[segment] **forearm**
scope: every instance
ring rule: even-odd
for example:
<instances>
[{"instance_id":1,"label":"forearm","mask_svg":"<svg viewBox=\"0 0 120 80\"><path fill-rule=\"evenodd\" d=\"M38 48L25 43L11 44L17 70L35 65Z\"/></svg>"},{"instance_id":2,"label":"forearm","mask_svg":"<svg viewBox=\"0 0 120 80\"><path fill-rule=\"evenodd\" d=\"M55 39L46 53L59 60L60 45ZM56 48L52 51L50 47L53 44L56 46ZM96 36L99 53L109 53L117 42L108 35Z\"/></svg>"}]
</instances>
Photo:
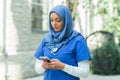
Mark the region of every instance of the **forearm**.
<instances>
[{"instance_id":1,"label":"forearm","mask_svg":"<svg viewBox=\"0 0 120 80\"><path fill-rule=\"evenodd\" d=\"M65 69L64 67L63 71L67 72L67 73L77 77L87 77L89 72L89 66L90 62L88 61L83 61L78 63L78 67L74 66L72 66L65 64Z\"/></svg>"},{"instance_id":2,"label":"forearm","mask_svg":"<svg viewBox=\"0 0 120 80\"><path fill-rule=\"evenodd\" d=\"M43 74L45 70L44 68L43 70L41 63L42 65L42 61L40 60L36 60L35 67L35 71L40 74Z\"/></svg>"},{"instance_id":3,"label":"forearm","mask_svg":"<svg viewBox=\"0 0 120 80\"><path fill-rule=\"evenodd\" d=\"M89 72L89 64L90 64L88 60L80 62L79 61L77 68L76 66L72 66L65 64L63 71L64 71L69 74L77 77L87 77ZM41 63L42 65L42 61L41 60L37 60L35 66L35 71L40 74L43 74L45 70L42 66Z\"/></svg>"}]
</instances>

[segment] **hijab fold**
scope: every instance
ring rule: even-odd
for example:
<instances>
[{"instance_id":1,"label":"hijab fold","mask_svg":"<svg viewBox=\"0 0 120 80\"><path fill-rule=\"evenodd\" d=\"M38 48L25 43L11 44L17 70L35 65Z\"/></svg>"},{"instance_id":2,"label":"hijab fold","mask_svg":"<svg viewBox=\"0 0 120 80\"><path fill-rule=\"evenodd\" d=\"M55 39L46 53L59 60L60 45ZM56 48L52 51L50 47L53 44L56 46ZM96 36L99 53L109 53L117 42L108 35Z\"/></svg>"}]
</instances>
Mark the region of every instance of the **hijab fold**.
<instances>
[{"instance_id":1,"label":"hijab fold","mask_svg":"<svg viewBox=\"0 0 120 80\"><path fill-rule=\"evenodd\" d=\"M66 6L60 5L55 6L50 12L49 15L49 22L48 27L49 25L50 32L46 34L44 39L47 47L52 51L55 53L60 49L72 39L78 35L79 33L73 30L73 23L71 14L69 10ZM63 22L63 30L59 32L54 31L51 24L50 19L50 14L53 13L53 12L60 16ZM55 51L52 50L55 49Z\"/></svg>"}]
</instances>

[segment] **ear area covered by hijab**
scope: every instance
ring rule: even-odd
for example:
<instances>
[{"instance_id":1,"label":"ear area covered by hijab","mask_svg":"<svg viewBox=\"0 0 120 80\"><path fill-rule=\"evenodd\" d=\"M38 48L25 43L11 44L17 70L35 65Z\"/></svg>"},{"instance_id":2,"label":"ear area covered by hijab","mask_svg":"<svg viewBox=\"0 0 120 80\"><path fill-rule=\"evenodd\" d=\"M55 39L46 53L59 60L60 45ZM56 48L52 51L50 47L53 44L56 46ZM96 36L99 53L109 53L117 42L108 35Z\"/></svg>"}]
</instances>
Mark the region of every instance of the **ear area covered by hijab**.
<instances>
[{"instance_id":1,"label":"ear area covered by hijab","mask_svg":"<svg viewBox=\"0 0 120 80\"><path fill-rule=\"evenodd\" d=\"M73 30L73 23L72 16L70 11L66 6L62 5L58 5L56 6L50 11L49 15L49 17L52 12L53 12L59 15L61 18L63 22L63 27L64 27L62 31L60 32L55 32L52 27L50 20L50 16L49 18L48 22L49 21L48 25L50 30L50 32L46 34L44 39L47 47L51 50L56 49L56 51L54 52L56 52L67 43L70 41L68 40L70 40L79 34L79 33Z\"/></svg>"},{"instance_id":2,"label":"ear area covered by hijab","mask_svg":"<svg viewBox=\"0 0 120 80\"><path fill-rule=\"evenodd\" d=\"M71 34L73 30L73 23L71 14L69 10L66 6L60 5L55 6L51 11L50 10L49 17L51 13L54 12L60 16L63 22L64 29L59 33L59 37L58 35L53 29L51 23L50 22L50 18L49 21L49 25L50 31L52 36L54 37L58 36L57 39L58 37L57 41L61 41L63 38L66 38L71 35ZM60 40L58 40L58 39L59 39Z\"/></svg>"}]
</instances>

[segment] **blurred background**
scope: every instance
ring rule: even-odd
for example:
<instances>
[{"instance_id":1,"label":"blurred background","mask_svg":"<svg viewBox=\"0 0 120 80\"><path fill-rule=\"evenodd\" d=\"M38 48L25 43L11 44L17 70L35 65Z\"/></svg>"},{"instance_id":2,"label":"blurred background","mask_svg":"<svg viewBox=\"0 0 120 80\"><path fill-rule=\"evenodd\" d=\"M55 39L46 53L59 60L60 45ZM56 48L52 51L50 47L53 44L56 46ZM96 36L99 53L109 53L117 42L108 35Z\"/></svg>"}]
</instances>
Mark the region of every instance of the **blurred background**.
<instances>
[{"instance_id":1,"label":"blurred background","mask_svg":"<svg viewBox=\"0 0 120 80\"><path fill-rule=\"evenodd\" d=\"M72 14L72 15L74 22L74 29L80 32L85 37L88 44L89 49L93 58L91 62L90 70L91 68L90 74L93 75L103 75L107 76L112 75L120 75L120 0L0 0L0 53L0 80L26 80L24 79L40 76L40 75L35 72L34 68L35 60L34 53L41 41L46 32L50 31L49 30L47 26L48 16L50 9L56 5L60 4L68 6ZM113 79L108 79L111 80Z\"/></svg>"}]
</instances>

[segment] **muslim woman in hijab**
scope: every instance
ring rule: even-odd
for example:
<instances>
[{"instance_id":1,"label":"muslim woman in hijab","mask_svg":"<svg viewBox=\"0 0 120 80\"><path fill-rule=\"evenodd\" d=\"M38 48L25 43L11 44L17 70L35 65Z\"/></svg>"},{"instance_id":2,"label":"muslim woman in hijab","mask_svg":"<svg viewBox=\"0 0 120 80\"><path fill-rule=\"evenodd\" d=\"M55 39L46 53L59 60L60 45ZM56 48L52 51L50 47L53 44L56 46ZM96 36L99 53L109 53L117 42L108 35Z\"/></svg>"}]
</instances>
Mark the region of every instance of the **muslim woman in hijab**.
<instances>
[{"instance_id":1,"label":"muslim woman in hijab","mask_svg":"<svg viewBox=\"0 0 120 80\"><path fill-rule=\"evenodd\" d=\"M52 9L49 14L49 18L48 22L49 32L45 35L40 44L38 48L35 53L36 60L35 67L35 71L40 74L44 74L44 80L80 80L80 77L87 77L89 73L89 68L91 57L91 56L88 49L87 44L84 37L78 32L74 30L73 29L73 23L71 14L69 9L65 6L61 5L58 5L53 8ZM50 61L46 61L48 60L44 58L47 57L51 60Z\"/></svg>"}]
</instances>

